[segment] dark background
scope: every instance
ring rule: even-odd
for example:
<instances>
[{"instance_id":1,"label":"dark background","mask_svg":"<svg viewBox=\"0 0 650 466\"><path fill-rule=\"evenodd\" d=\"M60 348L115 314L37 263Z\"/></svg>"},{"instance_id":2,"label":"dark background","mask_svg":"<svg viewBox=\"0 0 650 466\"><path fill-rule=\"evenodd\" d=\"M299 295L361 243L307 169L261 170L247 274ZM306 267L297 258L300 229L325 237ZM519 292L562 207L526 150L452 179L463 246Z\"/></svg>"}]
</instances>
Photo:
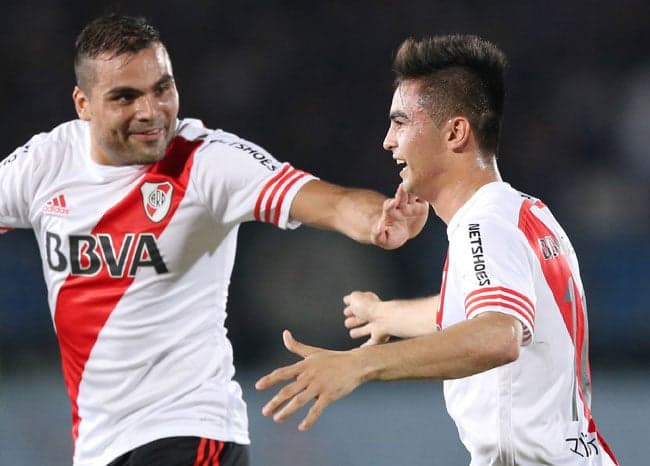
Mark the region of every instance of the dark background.
<instances>
[{"instance_id":1,"label":"dark background","mask_svg":"<svg viewBox=\"0 0 650 466\"><path fill-rule=\"evenodd\" d=\"M391 62L395 49L405 37L457 32L478 34L497 43L508 54L507 94L499 162L503 178L519 189L541 198L550 206L572 240L580 260L589 309L592 365L609 373L632 368L648 378L650 324L647 317L650 280L649 216L650 140L650 7L647 1L564 1L536 2L506 1L322 2L262 1L224 2L200 1L125 1L117 10L146 16L160 30L170 53L181 99L180 117L199 117L208 127L223 128L260 144L276 156L329 181L392 194L400 179L389 153L381 150L391 96ZM265 225L243 224L231 290L228 324L238 368L258 376L278 364L294 360L282 348L280 333L286 327L307 342L337 348L353 347L342 324L341 297L352 289L373 289L385 298L422 296L438 291L446 247L445 225L433 215L422 235L392 253L356 244L333 233L304 229L284 233ZM70 96L73 86L72 57L74 37L88 20L120 4L76 1L3 2L0 24L0 107L4 114L0 131L4 156L36 134L76 117ZM0 238L0 402L3 384L27 370L47 370L59 364L36 245L31 232L15 231Z\"/></svg>"}]
</instances>

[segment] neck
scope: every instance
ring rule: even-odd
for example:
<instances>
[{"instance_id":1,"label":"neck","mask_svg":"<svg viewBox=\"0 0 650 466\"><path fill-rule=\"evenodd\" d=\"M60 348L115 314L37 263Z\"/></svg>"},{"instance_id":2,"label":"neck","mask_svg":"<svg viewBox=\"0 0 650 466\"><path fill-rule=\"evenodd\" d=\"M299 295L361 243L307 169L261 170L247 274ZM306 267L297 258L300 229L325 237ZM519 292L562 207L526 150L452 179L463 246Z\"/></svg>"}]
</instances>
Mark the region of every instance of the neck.
<instances>
[{"instance_id":1,"label":"neck","mask_svg":"<svg viewBox=\"0 0 650 466\"><path fill-rule=\"evenodd\" d=\"M491 162L487 162L481 166L476 166L466 171L461 169L457 176L450 176L449 180L439 191L435 197L430 203L432 205L437 216L447 224L458 210L483 186L492 182L501 181L502 179L497 167L495 158Z\"/></svg>"}]
</instances>

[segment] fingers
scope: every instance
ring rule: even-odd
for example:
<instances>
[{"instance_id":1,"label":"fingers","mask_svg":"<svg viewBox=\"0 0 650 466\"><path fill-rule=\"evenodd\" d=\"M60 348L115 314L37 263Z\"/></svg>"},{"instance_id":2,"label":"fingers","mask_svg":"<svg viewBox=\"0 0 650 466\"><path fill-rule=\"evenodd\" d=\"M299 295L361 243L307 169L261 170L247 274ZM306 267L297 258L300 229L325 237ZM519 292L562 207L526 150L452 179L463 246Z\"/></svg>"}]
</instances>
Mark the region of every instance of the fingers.
<instances>
[{"instance_id":1,"label":"fingers","mask_svg":"<svg viewBox=\"0 0 650 466\"><path fill-rule=\"evenodd\" d=\"M273 416L273 420L279 424L294 414L312 400L316 399L315 405L310 408L308 415L301 423L299 426L299 430L308 430L306 429L301 429L300 425L303 425L308 418L310 418L308 424L309 428L320 414L324 406L317 408L315 414L311 414L314 406L319 405L318 395L309 388L308 388L301 391L294 396Z\"/></svg>"},{"instance_id":2,"label":"fingers","mask_svg":"<svg viewBox=\"0 0 650 466\"><path fill-rule=\"evenodd\" d=\"M370 325L363 325L365 326L353 328L349 332L349 334L351 338L360 338L372 334L371 330Z\"/></svg>"},{"instance_id":3,"label":"fingers","mask_svg":"<svg viewBox=\"0 0 650 466\"><path fill-rule=\"evenodd\" d=\"M274 414L273 418L275 422L282 422L288 417L303 406L309 401L309 397L305 397L304 385L301 381L297 380L282 388L272 399L268 401L262 409L262 415L267 416ZM276 411L289 400L290 400L281 410L276 413Z\"/></svg>"},{"instance_id":4,"label":"fingers","mask_svg":"<svg viewBox=\"0 0 650 466\"><path fill-rule=\"evenodd\" d=\"M407 204L425 203L420 199L416 195L411 193L407 193L404 188L401 182L396 191L394 199L398 205L403 206Z\"/></svg>"},{"instance_id":5,"label":"fingers","mask_svg":"<svg viewBox=\"0 0 650 466\"><path fill-rule=\"evenodd\" d=\"M361 291L353 291L343 297L343 303L349 306L355 298L358 295L364 292Z\"/></svg>"},{"instance_id":6,"label":"fingers","mask_svg":"<svg viewBox=\"0 0 650 466\"><path fill-rule=\"evenodd\" d=\"M347 296L345 302L352 313L356 315L370 313L372 308L376 303L381 301L378 295L373 292L362 292L356 291Z\"/></svg>"},{"instance_id":7,"label":"fingers","mask_svg":"<svg viewBox=\"0 0 650 466\"><path fill-rule=\"evenodd\" d=\"M255 384L255 388L258 390L264 390L280 382L292 379L298 371L296 367L299 363L297 363L292 365L279 368L274 370L270 373L260 378Z\"/></svg>"},{"instance_id":8,"label":"fingers","mask_svg":"<svg viewBox=\"0 0 650 466\"><path fill-rule=\"evenodd\" d=\"M372 336L361 345L361 347L371 346L376 345L387 343L390 339L390 336L387 335L382 337L377 338L379 337Z\"/></svg>"},{"instance_id":9,"label":"fingers","mask_svg":"<svg viewBox=\"0 0 650 466\"><path fill-rule=\"evenodd\" d=\"M402 205L400 204L408 203L410 199L410 195L406 193L403 187L403 183L400 183L397 189L395 194L395 198L394 198L397 204Z\"/></svg>"},{"instance_id":10,"label":"fingers","mask_svg":"<svg viewBox=\"0 0 650 466\"><path fill-rule=\"evenodd\" d=\"M396 207L402 210L407 209L407 215L411 216L422 215L423 212L428 212L428 203L414 194L405 192L402 183L398 187L393 201L396 201L396 205L390 207Z\"/></svg>"},{"instance_id":11,"label":"fingers","mask_svg":"<svg viewBox=\"0 0 650 466\"><path fill-rule=\"evenodd\" d=\"M370 291L354 291L344 296L343 299L344 304L349 306L353 306L356 302L358 304L360 300L369 299L375 301L379 300L379 296L375 293Z\"/></svg>"},{"instance_id":12,"label":"fingers","mask_svg":"<svg viewBox=\"0 0 650 466\"><path fill-rule=\"evenodd\" d=\"M256 389L260 390L264 390L280 382L288 380L294 377L297 372L297 366L299 363L296 364L279 368L264 376L257 381L255 385ZM287 349L293 353L305 358L314 353L323 350L320 348L304 344L294 339L290 331L284 330L282 335L284 344Z\"/></svg>"},{"instance_id":13,"label":"fingers","mask_svg":"<svg viewBox=\"0 0 650 466\"><path fill-rule=\"evenodd\" d=\"M308 430L314 424L325 408L332 401L325 401L330 398L322 394L323 390L318 389L322 384L316 383L309 377L300 377L301 371L299 367L292 371L284 370L288 368L283 368L275 371L262 379L256 384L256 388L263 389L267 380L272 380L277 376L283 379L290 373L295 377L294 381L285 386L277 392L273 398L266 403L262 409L262 414L265 416L273 415L274 422L281 423L294 414L312 400L316 400L314 405L310 408L307 415L298 426L299 430L304 431Z\"/></svg>"},{"instance_id":14,"label":"fingers","mask_svg":"<svg viewBox=\"0 0 650 466\"><path fill-rule=\"evenodd\" d=\"M294 338L289 330L284 330L282 334L283 342L286 348L293 353L298 355L304 358L318 351L321 351L321 348L316 347L304 344L298 341Z\"/></svg>"},{"instance_id":15,"label":"fingers","mask_svg":"<svg viewBox=\"0 0 650 466\"><path fill-rule=\"evenodd\" d=\"M385 249L394 249L400 246L406 241L419 233L426 222L428 215L428 203L420 200L417 196L407 193L401 183L397 189L394 198L388 199L384 202L380 219L374 227L371 236L371 242Z\"/></svg>"},{"instance_id":16,"label":"fingers","mask_svg":"<svg viewBox=\"0 0 650 466\"><path fill-rule=\"evenodd\" d=\"M349 329L363 326L376 320L377 318L376 312L377 306L381 301L379 297L374 292L364 292L356 291L344 297L344 301L348 305L344 308L343 313L346 317L344 321L344 326ZM367 333L354 336L350 333L353 338L366 335Z\"/></svg>"},{"instance_id":17,"label":"fingers","mask_svg":"<svg viewBox=\"0 0 650 466\"><path fill-rule=\"evenodd\" d=\"M323 397L316 399L316 401L309 410L307 415L299 425L298 429L303 432L309 430L320 416L324 410L330 403L326 401Z\"/></svg>"},{"instance_id":18,"label":"fingers","mask_svg":"<svg viewBox=\"0 0 650 466\"><path fill-rule=\"evenodd\" d=\"M367 324L367 320L363 319L361 319L355 316L351 316L351 317L346 318L344 322L344 326L349 329L350 329L361 326Z\"/></svg>"},{"instance_id":19,"label":"fingers","mask_svg":"<svg viewBox=\"0 0 650 466\"><path fill-rule=\"evenodd\" d=\"M306 416L301 422L297 428L301 431L305 431L311 428L320 416L324 410L330 403L325 396L319 396L308 387L304 387L299 381L286 386L281 390L263 407L262 412L264 416L268 416L272 414L274 422L281 423L294 414L312 400L316 399ZM283 404L283 408L279 409Z\"/></svg>"}]
</instances>

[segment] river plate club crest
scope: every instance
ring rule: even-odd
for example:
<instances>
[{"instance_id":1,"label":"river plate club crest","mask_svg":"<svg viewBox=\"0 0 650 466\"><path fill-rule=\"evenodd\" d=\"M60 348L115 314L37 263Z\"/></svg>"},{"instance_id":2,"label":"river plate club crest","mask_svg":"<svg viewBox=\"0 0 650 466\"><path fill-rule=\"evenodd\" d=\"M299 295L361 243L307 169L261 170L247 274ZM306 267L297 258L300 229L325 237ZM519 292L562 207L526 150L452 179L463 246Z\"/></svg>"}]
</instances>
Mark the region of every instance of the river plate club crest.
<instances>
[{"instance_id":1,"label":"river plate club crest","mask_svg":"<svg viewBox=\"0 0 650 466\"><path fill-rule=\"evenodd\" d=\"M147 216L152 222L157 223L164 219L168 213L171 205L173 190L173 185L169 182L163 182L157 183L145 182L140 188L142 194L144 210Z\"/></svg>"}]
</instances>

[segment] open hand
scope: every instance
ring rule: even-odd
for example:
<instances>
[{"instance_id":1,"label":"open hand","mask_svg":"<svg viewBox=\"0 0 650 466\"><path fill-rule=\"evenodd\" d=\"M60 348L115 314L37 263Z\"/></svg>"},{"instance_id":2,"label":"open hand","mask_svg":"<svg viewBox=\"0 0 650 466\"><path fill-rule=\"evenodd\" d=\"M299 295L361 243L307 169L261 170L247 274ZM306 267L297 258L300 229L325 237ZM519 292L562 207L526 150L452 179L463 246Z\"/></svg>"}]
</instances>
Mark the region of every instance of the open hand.
<instances>
[{"instance_id":1,"label":"open hand","mask_svg":"<svg viewBox=\"0 0 650 466\"><path fill-rule=\"evenodd\" d=\"M264 416L272 415L275 422L282 422L312 400L315 400L304 419L300 423L298 428L302 431L308 430L320 416L325 408L334 401L347 395L361 383L360 374L360 367L356 361L352 351L333 351L303 344L294 339L289 330L284 330L283 335L283 341L286 348L304 359L292 365L279 368L259 379L254 387L259 390L263 390L284 381L293 380L278 391L274 397L263 407L262 412Z\"/></svg>"},{"instance_id":2,"label":"open hand","mask_svg":"<svg viewBox=\"0 0 650 466\"><path fill-rule=\"evenodd\" d=\"M394 198L388 199L384 203L381 217L374 230L372 236L372 243L386 249L394 249L401 246L409 239L419 234L426 222L429 210L429 204L413 195L405 192L402 184L400 184L397 190Z\"/></svg>"}]
</instances>

